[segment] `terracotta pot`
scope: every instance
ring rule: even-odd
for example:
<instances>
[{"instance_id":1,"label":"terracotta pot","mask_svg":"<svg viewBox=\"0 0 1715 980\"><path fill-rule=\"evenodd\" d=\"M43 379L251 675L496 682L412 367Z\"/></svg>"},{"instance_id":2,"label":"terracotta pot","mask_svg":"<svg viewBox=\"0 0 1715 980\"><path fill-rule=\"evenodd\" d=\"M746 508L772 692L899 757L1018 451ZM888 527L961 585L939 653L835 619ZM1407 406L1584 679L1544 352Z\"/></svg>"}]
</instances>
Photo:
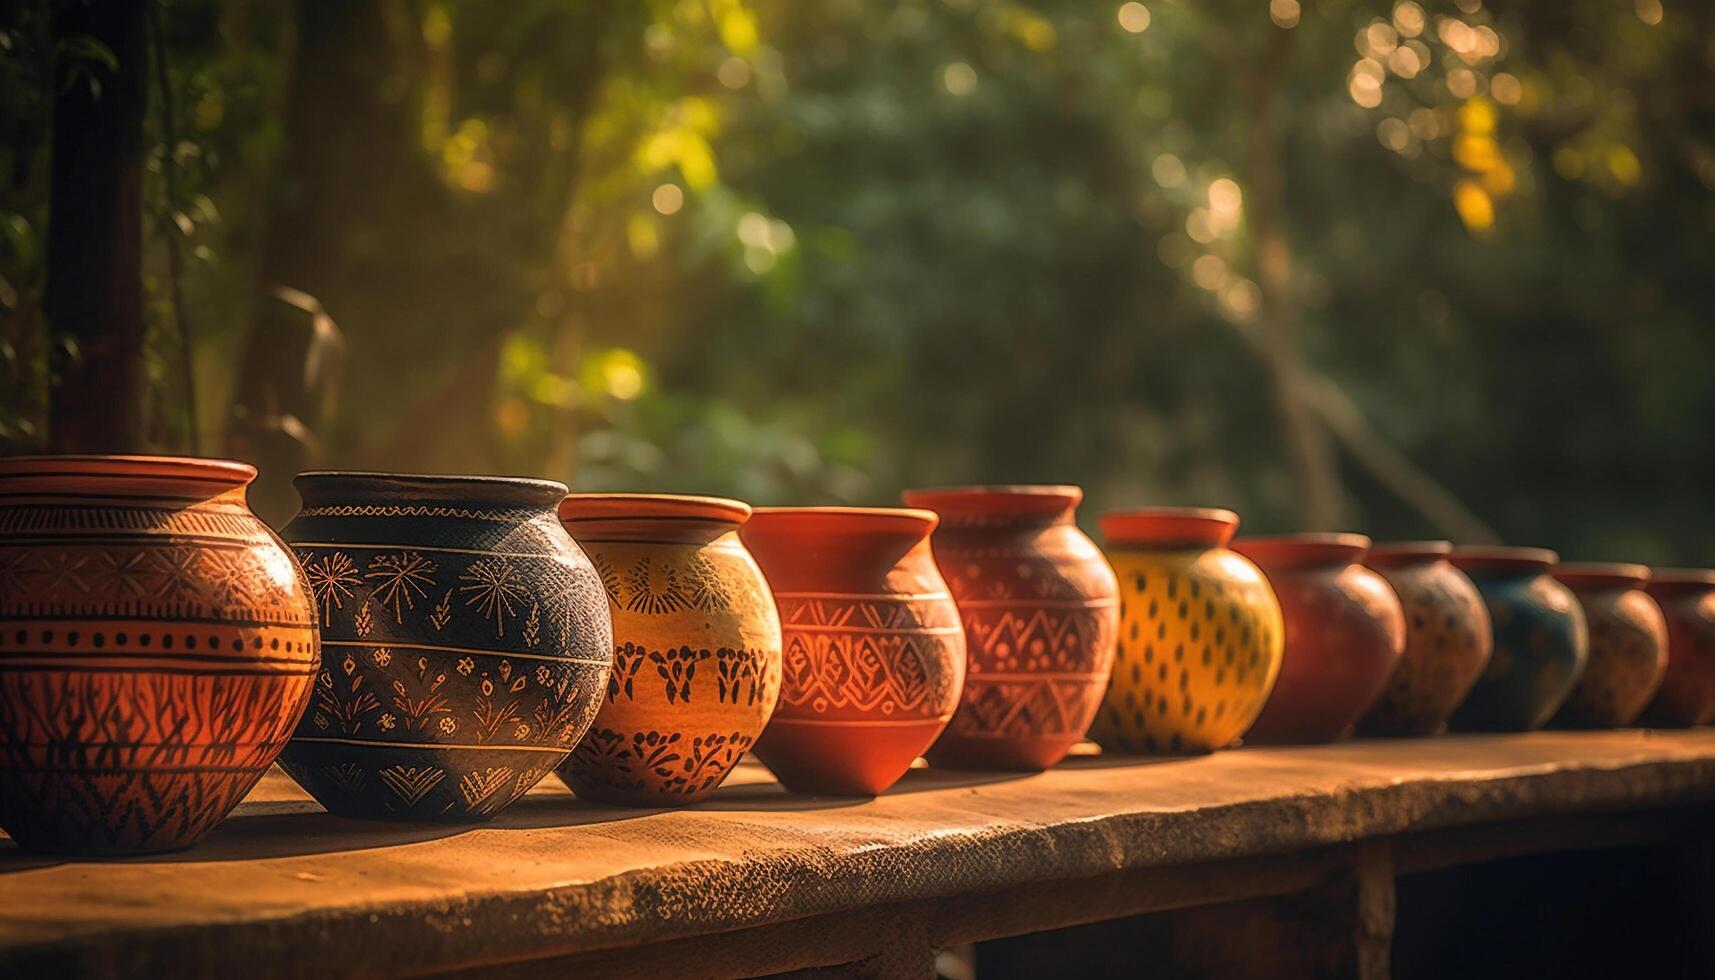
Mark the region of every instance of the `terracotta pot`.
<instances>
[{"instance_id":1,"label":"terracotta pot","mask_svg":"<svg viewBox=\"0 0 1715 980\"><path fill-rule=\"evenodd\" d=\"M957 604L964 626L969 660L960 705L949 726L928 753L934 766L1033 771L1053 765L1084 737L1109 681L1118 619L1117 580L1103 555L1073 521L1083 491L1072 485L956 488L906 491L906 504L935 511L942 521L931 536L932 552Z\"/></svg>"},{"instance_id":2,"label":"terracotta pot","mask_svg":"<svg viewBox=\"0 0 1715 980\"><path fill-rule=\"evenodd\" d=\"M1492 628L1485 604L1471 580L1446 560L1453 547L1446 541L1379 545L1371 548L1364 564L1382 576L1400 599L1405 613L1406 641L1404 653L1377 702L1360 721L1357 729L1365 735L1424 736L1439 733L1481 674L1491 656Z\"/></svg>"},{"instance_id":3,"label":"terracotta pot","mask_svg":"<svg viewBox=\"0 0 1715 980\"><path fill-rule=\"evenodd\" d=\"M314 613L300 570L285 546L247 507L245 491L256 470L240 462L126 455L0 458L0 825L26 849L83 854L147 853L184 848L200 839L246 795L283 747L309 696L318 653Z\"/></svg>"},{"instance_id":4,"label":"terracotta pot","mask_svg":"<svg viewBox=\"0 0 1715 980\"><path fill-rule=\"evenodd\" d=\"M1471 578L1485 599L1495 635L1489 666L1450 720L1450 728L1465 731L1527 731L1543 726L1563 704L1584 669L1589 651L1585 615L1570 590L1554 580L1548 571L1557 560L1555 552L1536 548L1458 547L1451 556L1452 563Z\"/></svg>"},{"instance_id":5,"label":"terracotta pot","mask_svg":"<svg viewBox=\"0 0 1715 980\"><path fill-rule=\"evenodd\" d=\"M521 795L563 760L596 714L612 660L612 637L605 594L595 570L556 518L564 485L535 480L352 473L305 473L295 481L304 505L283 533L303 562L321 614L324 657L313 702L280 762L287 772L334 814L360 817L460 821L487 819Z\"/></svg>"},{"instance_id":6,"label":"terracotta pot","mask_svg":"<svg viewBox=\"0 0 1715 980\"><path fill-rule=\"evenodd\" d=\"M573 494L559 506L560 519L591 559L606 589L614 630L614 667L603 704L591 728L557 771L581 798L622 805L671 806L698 802L719 786L760 735L780 695L781 631L769 585L737 534L752 510L742 502L710 497L627 494Z\"/></svg>"},{"instance_id":7,"label":"terracotta pot","mask_svg":"<svg viewBox=\"0 0 1715 980\"><path fill-rule=\"evenodd\" d=\"M1643 715L1643 722L1657 726L1685 727L1707 724L1715 717L1715 569L1656 569L1645 591L1660 604L1668 629L1668 663L1662 683Z\"/></svg>"},{"instance_id":8,"label":"terracotta pot","mask_svg":"<svg viewBox=\"0 0 1715 980\"><path fill-rule=\"evenodd\" d=\"M928 510L835 508L759 508L739 533L769 579L779 611L785 647L780 701L754 752L789 789L808 793L867 796L887 790L940 735L957 707L966 669L965 642L958 611L933 561L928 538L938 519Z\"/></svg>"},{"instance_id":9,"label":"terracotta pot","mask_svg":"<svg viewBox=\"0 0 1715 980\"><path fill-rule=\"evenodd\" d=\"M1587 666L1552 722L1557 727L1613 728L1631 726L1654 696L1662 680L1667 664L1668 633L1660 606L1644 592L1650 573L1648 567L1632 564L1560 564L1551 572L1556 580L1571 589L1586 617L1589 641Z\"/></svg>"},{"instance_id":10,"label":"terracotta pot","mask_svg":"<svg viewBox=\"0 0 1715 980\"><path fill-rule=\"evenodd\" d=\"M1381 576L1360 564L1370 545L1370 538L1355 534L1316 533L1239 540L1233 548L1256 563L1270 582L1281 605L1285 626L1284 660L1273 693L1246 737L1252 743L1301 744L1330 742L1346 736L1377 700L1402 656L1406 634L1402 603Z\"/></svg>"},{"instance_id":11,"label":"terracotta pot","mask_svg":"<svg viewBox=\"0 0 1715 980\"><path fill-rule=\"evenodd\" d=\"M1231 745L1251 726L1273 688L1281 664L1283 629L1280 606L1257 566L1226 547L1238 525L1238 515L1226 510L1164 508L1119 511L1103 514L1100 522L1122 597L1117 652L1110 684L1090 733L1108 752L1201 753Z\"/></svg>"}]
</instances>

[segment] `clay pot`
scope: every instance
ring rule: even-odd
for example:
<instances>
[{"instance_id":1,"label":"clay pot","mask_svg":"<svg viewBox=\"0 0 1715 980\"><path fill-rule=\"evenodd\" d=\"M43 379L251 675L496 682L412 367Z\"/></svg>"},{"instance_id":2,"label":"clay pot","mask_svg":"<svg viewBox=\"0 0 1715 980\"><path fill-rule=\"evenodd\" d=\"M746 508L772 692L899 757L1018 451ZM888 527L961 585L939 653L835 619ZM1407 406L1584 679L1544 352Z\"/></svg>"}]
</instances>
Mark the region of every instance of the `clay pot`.
<instances>
[{"instance_id":1,"label":"clay pot","mask_svg":"<svg viewBox=\"0 0 1715 980\"><path fill-rule=\"evenodd\" d=\"M298 566L281 542L247 507L245 491L256 471L242 462L130 455L0 458L0 826L28 849L88 855L146 853L185 848L200 839L244 797L283 748L308 699L319 652L313 608Z\"/></svg>"},{"instance_id":2,"label":"clay pot","mask_svg":"<svg viewBox=\"0 0 1715 980\"><path fill-rule=\"evenodd\" d=\"M1246 738L1250 743L1303 744L1331 742L1346 736L1377 700L1403 655L1406 633L1402 603L1381 576L1360 564L1370 545L1370 538L1355 534L1314 533L1239 540L1233 548L1256 563L1270 582L1281 605L1285 626L1285 646L1282 666L1272 694Z\"/></svg>"},{"instance_id":3,"label":"clay pot","mask_svg":"<svg viewBox=\"0 0 1715 980\"><path fill-rule=\"evenodd\" d=\"M919 509L821 508L759 508L739 533L771 584L782 624L784 671L779 703L754 752L789 789L804 793L868 796L887 790L943 731L958 705L966 667L965 640L957 609L933 560L927 537L938 522L935 514Z\"/></svg>"},{"instance_id":4,"label":"clay pot","mask_svg":"<svg viewBox=\"0 0 1715 980\"><path fill-rule=\"evenodd\" d=\"M1667 626L1659 605L1644 592L1650 573L1648 567L1632 564L1560 564L1551 572L1556 580L1571 589L1584 612L1588 627L1589 645L1587 666L1552 722L1557 727L1614 728L1632 725L1653 697L1665 673L1668 653Z\"/></svg>"},{"instance_id":5,"label":"clay pot","mask_svg":"<svg viewBox=\"0 0 1715 980\"><path fill-rule=\"evenodd\" d=\"M458 821L487 820L564 760L597 712L613 656L606 596L595 570L556 518L564 485L535 480L352 473L305 473L295 480L304 506L283 532L303 563L322 618L323 656L313 702L281 760L284 769L332 813L360 817Z\"/></svg>"},{"instance_id":6,"label":"clay pot","mask_svg":"<svg viewBox=\"0 0 1715 980\"><path fill-rule=\"evenodd\" d=\"M760 735L780 695L781 631L769 585L737 534L752 511L747 504L722 498L631 494L573 494L559 506L560 519L592 561L605 587L614 629L614 666L596 722L557 771L581 798L620 805L671 806L698 802L719 786Z\"/></svg>"},{"instance_id":7,"label":"clay pot","mask_svg":"<svg viewBox=\"0 0 1715 980\"><path fill-rule=\"evenodd\" d=\"M1053 765L1084 737L1109 681L1118 619L1117 582L1103 555L1073 521L1083 491L1072 485L956 488L905 492L905 503L937 512L941 522L931 537L932 552L962 616L969 659L960 705L949 726L927 755L932 764L945 767L1034 771Z\"/></svg>"},{"instance_id":8,"label":"clay pot","mask_svg":"<svg viewBox=\"0 0 1715 980\"><path fill-rule=\"evenodd\" d=\"M1164 508L1109 512L1100 518L1108 556L1117 575L1122 600L1116 658L1109 687L1090 734L1106 750L1115 752L1203 753L1231 745L1251 726L1274 686L1282 658L1283 626L1280 608L1269 585L1254 564L1226 548L1240 520L1227 510Z\"/></svg>"},{"instance_id":9,"label":"clay pot","mask_svg":"<svg viewBox=\"0 0 1715 980\"><path fill-rule=\"evenodd\" d=\"M1684 727L1708 724L1715 716L1715 569L1656 569L1645 591L1658 602L1668 627L1668 662L1662 683L1643 715L1643 722L1656 726Z\"/></svg>"},{"instance_id":10,"label":"clay pot","mask_svg":"<svg viewBox=\"0 0 1715 980\"><path fill-rule=\"evenodd\" d=\"M1446 560L1453 547L1447 541L1378 545L1368 552L1364 564L1382 576L1402 602L1406 625L1405 651L1377 702L1359 722L1358 730L1365 735L1424 736L1439 733L1483 671L1491 655L1492 627L1482 598L1471 580Z\"/></svg>"},{"instance_id":11,"label":"clay pot","mask_svg":"<svg viewBox=\"0 0 1715 980\"><path fill-rule=\"evenodd\" d=\"M1451 729L1466 731L1527 731L1543 726L1563 704L1584 669L1588 655L1588 638L1585 615L1570 590L1548 574L1558 555L1545 549L1496 547L1455 547L1450 561L1474 581L1488 608L1495 638L1489 666L1450 720Z\"/></svg>"}]
</instances>

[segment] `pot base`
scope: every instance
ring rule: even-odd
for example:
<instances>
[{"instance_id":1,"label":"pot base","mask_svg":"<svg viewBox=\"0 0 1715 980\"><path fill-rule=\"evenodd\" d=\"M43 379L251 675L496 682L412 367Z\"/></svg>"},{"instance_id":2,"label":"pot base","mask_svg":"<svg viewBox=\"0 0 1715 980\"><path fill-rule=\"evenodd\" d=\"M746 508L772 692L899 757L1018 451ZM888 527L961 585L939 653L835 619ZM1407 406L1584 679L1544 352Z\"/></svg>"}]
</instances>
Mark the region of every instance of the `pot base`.
<instances>
[{"instance_id":1,"label":"pot base","mask_svg":"<svg viewBox=\"0 0 1715 980\"><path fill-rule=\"evenodd\" d=\"M771 722L753 751L789 791L810 795L875 797L894 785L945 729L948 719L924 719L913 721L844 724L776 717Z\"/></svg>"},{"instance_id":2,"label":"pot base","mask_svg":"<svg viewBox=\"0 0 1715 980\"><path fill-rule=\"evenodd\" d=\"M990 771L1039 772L1051 767L1062 760L1081 739L1053 736L991 738L964 736L949 732L941 737L926 755L928 762L937 768Z\"/></svg>"}]
</instances>

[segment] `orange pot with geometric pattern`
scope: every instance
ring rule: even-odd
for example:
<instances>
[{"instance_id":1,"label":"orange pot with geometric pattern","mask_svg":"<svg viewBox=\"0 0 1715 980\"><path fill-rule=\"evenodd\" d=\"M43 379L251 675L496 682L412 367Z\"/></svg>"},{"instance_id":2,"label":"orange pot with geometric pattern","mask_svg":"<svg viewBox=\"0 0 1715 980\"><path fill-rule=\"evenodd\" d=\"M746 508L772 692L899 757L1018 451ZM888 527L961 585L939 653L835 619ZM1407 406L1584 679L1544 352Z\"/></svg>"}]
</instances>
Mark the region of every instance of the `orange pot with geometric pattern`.
<instances>
[{"instance_id":1,"label":"orange pot with geometric pattern","mask_svg":"<svg viewBox=\"0 0 1715 980\"><path fill-rule=\"evenodd\" d=\"M642 494L572 494L559 505L559 518L593 563L606 589L613 624L614 664L601 708L593 724L558 772L581 798L619 805L670 806L697 803L719 786L760 735L779 697L782 637L773 598L757 564L740 542L738 530L752 513L748 504L723 498Z\"/></svg>"},{"instance_id":2,"label":"orange pot with geometric pattern","mask_svg":"<svg viewBox=\"0 0 1715 980\"><path fill-rule=\"evenodd\" d=\"M950 724L927 755L932 764L945 767L1034 771L1054 765L1085 735L1109 682L1118 618L1118 584L1104 556L1073 521L1083 490L1074 486L1008 486L906 491L905 503L936 512L942 521L930 538L934 556L958 606L964 625L969 659L961 703Z\"/></svg>"},{"instance_id":3,"label":"orange pot with geometric pattern","mask_svg":"<svg viewBox=\"0 0 1715 980\"><path fill-rule=\"evenodd\" d=\"M927 538L938 522L935 513L914 509L815 507L757 509L739 533L770 583L779 612L783 637L783 679L779 703L754 752L790 791L816 794L870 796L890 788L941 734L958 705L966 671L965 635L957 608L935 564Z\"/></svg>"},{"instance_id":4,"label":"orange pot with geometric pattern","mask_svg":"<svg viewBox=\"0 0 1715 980\"><path fill-rule=\"evenodd\" d=\"M1122 596L1117 651L1111 681L1090 734L1107 751L1181 754L1210 752L1231 745L1251 726L1274 687L1281 664L1283 628L1280 606L1259 568L1227 547L1240 519L1229 510L1193 508L1148 508L1104 513L1100 524Z\"/></svg>"},{"instance_id":5,"label":"orange pot with geometric pattern","mask_svg":"<svg viewBox=\"0 0 1715 980\"><path fill-rule=\"evenodd\" d=\"M81 854L138 854L181 849L198 841L244 797L283 749L309 698L320 655L314 608L299 565L278 538L248 508L245 494L256 470L243 462L135 455L0 458L0 826L28 849Z\"/></svg>"}]
</instances>

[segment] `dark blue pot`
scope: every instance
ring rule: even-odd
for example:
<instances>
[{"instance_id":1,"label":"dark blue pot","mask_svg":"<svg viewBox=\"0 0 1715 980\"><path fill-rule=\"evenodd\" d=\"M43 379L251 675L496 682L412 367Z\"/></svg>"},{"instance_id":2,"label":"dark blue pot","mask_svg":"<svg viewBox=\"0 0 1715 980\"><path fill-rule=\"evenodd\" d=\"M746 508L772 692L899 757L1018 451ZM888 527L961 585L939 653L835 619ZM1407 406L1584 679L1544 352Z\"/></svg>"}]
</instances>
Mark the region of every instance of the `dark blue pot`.
<instances>
[{"instance_id":1,"label":"dark blue pot","mask_svg":"<svg viewBox=\"0 0 1715 980\"><path fill-rule=\"evenodd\" d=\"M567 489L559 483L517 479L308 472L295 480L304 506L282 533L305 567L321 621L322 661L310 707L280 761L285 770L331 812L347 816L462 821L487 819L521 795L564 759L592 721L610 670L613 643L606 597L594 568L557 519L556 508Z\"/></svg>"},{"instance_id":2,"label":"dark blue pot","mask_svg":"<svg viewBox=\"0 0 1715 980\"><path fill-rule=\"evenodd\" d=\"M1486 603L1493 626L1493 651L1486 671L1451 718L1450 728L1463 731L1529 731L1545 725L1569 696L1585 668L1588 656L1588 636L1584 612L1570 590L1552 578L1548 571L1558 559L1554 552L1540 548L1456 548L1450 560L1474 582Z\"/></svg>"}]
</instances>

